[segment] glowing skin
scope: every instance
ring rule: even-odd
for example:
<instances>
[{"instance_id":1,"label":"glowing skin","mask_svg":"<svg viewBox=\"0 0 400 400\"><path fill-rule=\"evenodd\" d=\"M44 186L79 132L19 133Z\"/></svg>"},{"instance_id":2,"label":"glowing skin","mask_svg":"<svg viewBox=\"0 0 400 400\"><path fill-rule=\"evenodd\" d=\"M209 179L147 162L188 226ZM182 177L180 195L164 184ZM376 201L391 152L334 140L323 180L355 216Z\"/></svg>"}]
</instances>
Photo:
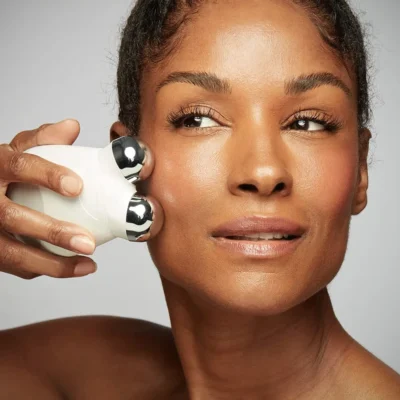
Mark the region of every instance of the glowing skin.
<instances>
[{"instance_id":1,"label":"glowing skin","mask_svg":"<svg viewBox=\"0 0 400 400\"><path fill-rule=\"evenodd\" d=\"M210 4L202 8L199 15L188 28L185 39L173 59L152 74L144 75L143 126L141 136L155 153L157 166L148 182L148 192L157 197L165 208L167 222L163 231L148 246L163 277L222 306L252 314L268 315L283 312L308 298L332 280L342 263L346 248L354 195L357 188L358 146L355 99L351 100L338 88L326 85L299 96L285 96L283 81L314 72L332 72L352 87L352 81L344 67L340 67L328 50L323 51L323 44L313 24L298 9L269 2L255 2L253 7L235 2L234 6ZM251 214L282 216L292 219L308 227L307 240L292 257L269 263L236 262L216 251L209 237L213 228L225 221ZM229 80L233 89L232 94L216 95L190 84L178 83L165 86L155 95L154 86L173 71L207 71ZM189 103L212 108L225 117L219 117L219 126L202 130L166 128L168 114ZM345 127L338 133L281 130L282 122L287 120L300 108L310 110L319 109L340 119ZM282 182L284 189L273 191Z\"/></svg>"},{"instance_id":2,"label":"glowing skin","mask_svg":"<svg viewBox=\"0 0 400 400\"><path fill-rule=\"evenodd\" d=\"M357 124L357 105L355 79L325 43L303 9L285 1L206 2L182 32L184 37L173 57L144 74L142 89L142 124L140 137L154 152L155 168L151 176L142 186L143 193L152 195L160 201L165 213L164 229L147 243L153 260L161 275L172 323L172 327L191 399L249 399L328 398L332 384L343 383L340 373L344 358L354 342L341 326L334 315L326 288L338 272L345 256L351 217L360 213L367 204L368 173L366 163L367 147L360 160ZM211 231L224 222L247 215L279 216L294 220L307 227L306 238L293 254L271 261L257 261L233 256L215 247L210 237ZM156 90L169 74L182 71L208 72L228 81L233 91L224 93L215 93L189 83L170 83ZM285 82L303 75L321 72L332 73L350 89L350 94L337 86L326 84L300 94L286 94ZM213 117L203 117L201 129L177 128L168 123L168 116L191 104L207 113L210 108L214 110ZM326 132L319 123L310 123L309 130L295 129L293 117L300 108L304 119L319 111L322 117L336 119L341 125L337 132ZM122 128L116 128L113 135L124 134ZM370 138L370 132L364 129L363 134Z\"/></svg>"}]
</instances>

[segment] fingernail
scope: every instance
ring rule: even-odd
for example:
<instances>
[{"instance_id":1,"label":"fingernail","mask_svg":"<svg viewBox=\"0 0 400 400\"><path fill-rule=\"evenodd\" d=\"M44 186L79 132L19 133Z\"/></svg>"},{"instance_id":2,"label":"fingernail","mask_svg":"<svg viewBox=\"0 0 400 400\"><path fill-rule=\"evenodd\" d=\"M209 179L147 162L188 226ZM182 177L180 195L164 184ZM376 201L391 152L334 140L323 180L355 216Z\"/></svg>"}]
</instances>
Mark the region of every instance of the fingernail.
<instances>
[{"instance_id":1,"label":"fingernail","mask_svg":"<svg viewBox=\"0 0 400 400\"><path fill-rule=\"evenodd\" d=\"M80 191L81 186L81 182L77 179L75 177L67 176L63 176L61 180L61 185L64 191L70 194L74 194Z\"/></svg>"},{"instance_id":2,"label":"fingernail","mask_svg":"<svg viewBox=\"0 0 400 400\"><path fill-rule=\"evenodd\" d=\"M76 265L74 272L74 276L81 276L88 275L88 274L96 272L97 268L97 264L95 262L91 261L84 261Z\"/></svg>"},{"instance_id":3,"label":"fingernail","mask_svg":"<svg viewBox=\"0 0 400 400\"><path fill-rule=\"evenodd\" d=\"M70 246L76 251L82 253L88 254L92 254L93 253L95 248L95 244L92 240L85 236L75 236L71 238L70 242Z\"/></svg>"}]
</instances>

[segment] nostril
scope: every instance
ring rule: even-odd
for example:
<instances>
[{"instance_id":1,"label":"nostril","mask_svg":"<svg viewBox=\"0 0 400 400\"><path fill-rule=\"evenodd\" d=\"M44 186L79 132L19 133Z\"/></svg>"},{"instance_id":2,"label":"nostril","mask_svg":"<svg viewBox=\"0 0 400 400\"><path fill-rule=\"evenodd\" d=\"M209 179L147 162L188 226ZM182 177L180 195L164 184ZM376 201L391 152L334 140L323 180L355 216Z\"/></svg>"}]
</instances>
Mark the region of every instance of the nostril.
<instances>
[{"instance_id":1,"label":"nostril","mask_svg":"<svg viewBox=\"0 0 400 400\"><path fill-rule=\"evenodd\" d=\"M257 188L254 185L250 184L241 184L239 187L244 190L253 192L257 192Z\"/></svg>"}]
</instances>

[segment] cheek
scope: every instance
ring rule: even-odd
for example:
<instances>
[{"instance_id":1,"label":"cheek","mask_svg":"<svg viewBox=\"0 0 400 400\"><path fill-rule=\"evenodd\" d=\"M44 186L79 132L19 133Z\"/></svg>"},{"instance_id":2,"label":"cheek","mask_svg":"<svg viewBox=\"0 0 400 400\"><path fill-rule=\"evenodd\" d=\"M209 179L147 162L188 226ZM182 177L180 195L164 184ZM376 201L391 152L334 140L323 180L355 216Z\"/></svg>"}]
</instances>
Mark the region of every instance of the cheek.
<instances>
[{"instance_id":1,"label":"cheek","mask_svg":"<svg viewBox=\"0 0 400 400\"><path fill-rule=\"evenodd\" d=\"M221 200L221 192L224 188L223 182L227 167L221 165L221 152L226 139L222 134L220 138L212 137L185 137L179 136L175 138L169 134L168 140L155 140L158 148L154 148L156 160L155 168L149 180L148 193L154 195L160 202L168 216L172 218L168 223L177 224L183 227L190 225L192 229L195 222L202 222L204 230L204 213L212 212L212 204L215 199Z\"/></svg>"},{"instance_id":2,"label":"cheek","mask_svg":"<svg viewBox=\"0 0 400 400\"><path fill-rule=\"evenodd\" d=\"M156 139L152 147L156 160L154 171L146 182L147 188L146 193L155 197L160 203L164 211L165 216L163 228L156 237L146 243L153 261L164 277L179 285L185 284L190 287L192 269L188 269L188 265L193 265L193 256L197 265L208 265L210 261L208 256L199 245L199 238L205 239L208 233L210 216L213 211L215 200L221 201L221 191L224 187L221 183L223 167L217 163L218 146L215 141L204 138L198 139L181 137L176 140L169 135L169 141L164 141Z\"/></svg>"},{"instance_id":3,"label":"cheek","mask_svg":"<svg viewBox=\"0 0 400 400\"><path fill-rule=\"evenodd\" d=\"M158 236L171 234L175 235L182 235L182 239L188 241L188 233L204 235L207 227L205 217L211 212L213 199L218 197L217 188L223 188L219 183L223 169L217 162L216 141L205 138L194 138L188 137L175 140L170 136L168 141L156 140L157 146L154 150L156 161L155 168L147 183L147 193L152 195L159 201L165 212L165 226ZM215 161L211 155L215 153Z\"/></svg>"},{"instance_id":4,"label":"cheek","mask_svg":"<svg viewBox=\"0 0 400 400\"><path fill-rule=\"evenodd\" d=\"M345 143L338 143L324 147L319 147L303 160L307 167L301 170L301 177L299 181L303 183L299 189L302 199L301 203L311 226L309 246L314 250L308 253L309 264L308 268L300 270L298 279L303 279L312 290L319 290L334 278L343 262L348 242L349 226L351 215L352 202L356 187L357 171L357 146L349 141Z\"/></svg>"},{"instance_id":5,"label":"cheek","mask_svg":"<svg viewBox=\"0 0 400 400\"><path fill-rule=\"evenodd\" d=\"M350 216L353 197L356 188L357 168L357 148L348 143L340 147L335 146L331 149L327 148L326 151L319 151L313 154L309 167L304 171L305 173L303 180L307 186L307 190L305 192L307 196L305 200L314 206L319 215L319 220L324 220L323 215L326 219L326 223L333 220L340 221L347 220Z\"/></svg>"}]
</instances>

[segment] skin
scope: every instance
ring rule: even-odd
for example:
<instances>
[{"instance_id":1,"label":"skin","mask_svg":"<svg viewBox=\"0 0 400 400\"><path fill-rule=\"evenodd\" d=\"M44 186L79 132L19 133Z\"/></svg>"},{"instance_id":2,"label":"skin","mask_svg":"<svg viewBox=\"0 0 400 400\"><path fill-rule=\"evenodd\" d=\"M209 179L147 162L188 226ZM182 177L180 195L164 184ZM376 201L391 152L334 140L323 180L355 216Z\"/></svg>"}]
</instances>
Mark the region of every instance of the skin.
<instances>
[{"instance_id":1,"label":"skin","mask_svg":"<svg viewBox=\"0 0 400 400\"><path fill-rule=\"evenodd\" d=\"M338 273L346 252L351 218L364 210L367 204L368 174L367 160L370 132L365 128L361 133L367 146L361 148L358 134L355 79L350 70L324 43L305 12L287 1L207 2L185 28L185 35L173 56L158 66L146 69L143 77L140 138L154 154L155 164L152 175L138 186L141 194L155 196L165 213L163 229L147 243L151 256L160 273L173 330L146 321L101 317L74 318L48 322L1 332L1 354L0 377L6 377L11 394L34 393L41 399L75 398L210 399L396 399L400 394L400 376L366 350L347 333L336 318L326 287ZM221 223L246 215L283 216L306 226L306 237L293 254L270 261L239 258L214 247L210 234ZM233 90L229 93L213 93L190 83L171 83L156 90L169 74L177 71L206 71L228 80ZM350 97L339 87L326 84L297 95L285 94L284 81L314 72L329 72L340 78L350 89ZM312 131L288 129L286 123L301 108L306 110L304 119L316 108L339 120L343 127L335 133L324 132L320 125L312 125ZM168 124L167 117L189 103L216 111L212 119L205 117L203 123L213 125L207 128L176 128ZM127 128L117 121L111 128L110 140L128 134Z\"/></svg>"}]
</instances>

